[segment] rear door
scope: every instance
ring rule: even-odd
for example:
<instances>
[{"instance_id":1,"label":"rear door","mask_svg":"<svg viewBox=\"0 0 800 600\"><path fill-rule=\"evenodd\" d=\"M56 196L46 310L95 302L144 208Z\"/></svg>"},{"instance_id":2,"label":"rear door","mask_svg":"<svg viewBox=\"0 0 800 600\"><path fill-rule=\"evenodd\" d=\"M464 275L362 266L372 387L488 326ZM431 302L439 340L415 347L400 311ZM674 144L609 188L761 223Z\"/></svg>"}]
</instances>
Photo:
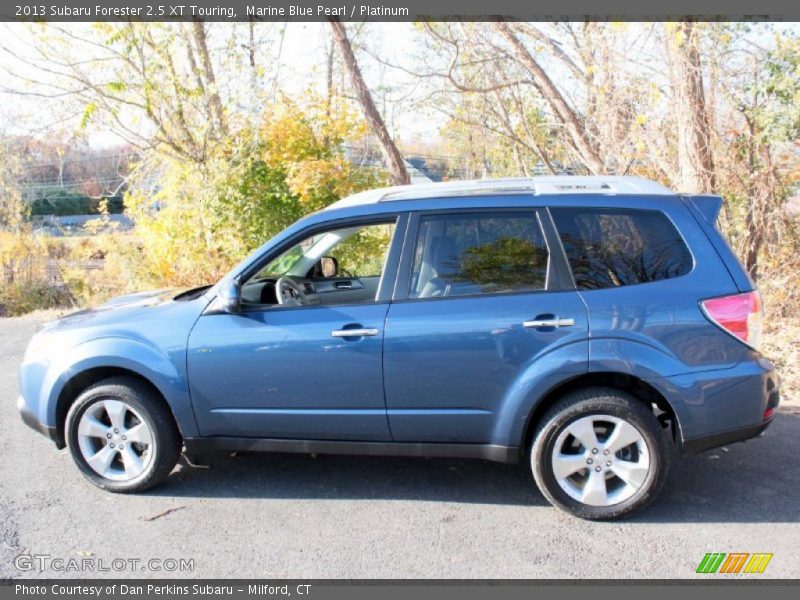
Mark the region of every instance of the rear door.
<instances>
[{"instance_id":1,"label":"rear door","mask_svg":"<svg viewBox=\"0 0 800 600\"><path fill-rule=\"evenodd\" d=\"M393 301L387 315L384 343L384 378L388 416L393 440L407 442L492 443L497 416L504 402L524 373L530 373L537 360L559 345L588 337L586 309L573 286L552 228L542 229L548 213L534 209L420 213L412 217ZM586 350L576 353L576 360L563 366L565 374L586 372Z\"/></svg>"}]
</instances>

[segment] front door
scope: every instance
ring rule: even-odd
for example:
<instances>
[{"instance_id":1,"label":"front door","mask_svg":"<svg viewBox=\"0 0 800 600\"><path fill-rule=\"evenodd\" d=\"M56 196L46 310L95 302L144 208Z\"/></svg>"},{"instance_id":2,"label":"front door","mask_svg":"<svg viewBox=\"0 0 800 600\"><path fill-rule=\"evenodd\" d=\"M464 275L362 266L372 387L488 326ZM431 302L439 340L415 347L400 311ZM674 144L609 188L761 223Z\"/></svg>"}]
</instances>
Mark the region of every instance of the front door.
<instances>
[{"instance_id":1,"label":"front door","mask_svg":"<svg viewBox=\"0 0 800 600\"><path fill-rule=\"evenodd\" d=\"M377 298L394 231L394 222L349 226L329 231L317 231L278 255L242 284L243 311L239 314L203 314L190 335L187 358L191 397L201 435L323 440L390 441L383 388L382 353L384 323L389 304ZM325 274L318 264L323 259L336 270ZM284 294L280 304L277 294Z\"/></svg>"},{"instance_id":2,"label":"front door","mask_svg":"<svg viewBox=\"0 0 800 600\"><path fill-rule=\"evenodd\" d=\"M381 360L383 326L387 309L386 303L341 307L317 307L264 310L236 315L223 314L202 316L191 334L188 352L188 367L192 400L202 435L221 435L307 439L389 440L382 383ZM335 337L331 334L350 327L366 329L375 334L357 337Z\"/></svg>"}]
</instances>

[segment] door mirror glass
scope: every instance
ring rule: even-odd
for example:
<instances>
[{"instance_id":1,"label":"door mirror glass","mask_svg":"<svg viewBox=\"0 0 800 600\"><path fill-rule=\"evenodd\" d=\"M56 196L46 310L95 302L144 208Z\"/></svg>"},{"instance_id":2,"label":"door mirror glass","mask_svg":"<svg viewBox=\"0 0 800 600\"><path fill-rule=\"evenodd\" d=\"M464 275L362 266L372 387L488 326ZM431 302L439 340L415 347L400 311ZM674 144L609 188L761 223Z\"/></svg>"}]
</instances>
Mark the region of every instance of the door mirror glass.
<instances>
[{"instance_id":1,"label":"door mirror glass","mask_svg":"<svg viewBox=\"0 0 800 600\"><path fill-rule=\"evenodd\" d=\"M326 278L330 278L338 276L338 260L331 256L325 256L320 259L320 270L322 277Z\"/></svg>"}]
</instances>

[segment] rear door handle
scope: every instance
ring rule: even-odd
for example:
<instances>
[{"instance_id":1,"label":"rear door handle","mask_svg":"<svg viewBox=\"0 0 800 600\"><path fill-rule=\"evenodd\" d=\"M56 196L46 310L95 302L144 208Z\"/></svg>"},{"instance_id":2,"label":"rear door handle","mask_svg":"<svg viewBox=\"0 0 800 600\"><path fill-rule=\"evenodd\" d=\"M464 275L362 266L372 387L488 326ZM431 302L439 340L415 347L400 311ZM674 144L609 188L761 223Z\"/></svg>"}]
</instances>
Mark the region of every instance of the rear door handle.
<instances>
[{"instance_id":1,"label":"rear door handle","mask_svg":"<svg viewBox=\"0 0 800 600\"><path fill-rule=\"evenodd\" d=\"M555 328L573 326L574 324L574 319L570 318L562 319L554 318L550 319L532 320L523 322L523 326L526 328L534 328L553 327Z\"/></svg>"},{"instance_id":2,"label":"rear door handle","mask_svg":"<svg viewBox=\"0 0 800 600\"><path fill-rule=\"evenodd\" d=\"M331 336L337 338L350 337L354 337L375 336L379 334L379 330L376 328L361 328L355 329L347 329L335 330L331 332Z\"/></svg>"}]
</instances>

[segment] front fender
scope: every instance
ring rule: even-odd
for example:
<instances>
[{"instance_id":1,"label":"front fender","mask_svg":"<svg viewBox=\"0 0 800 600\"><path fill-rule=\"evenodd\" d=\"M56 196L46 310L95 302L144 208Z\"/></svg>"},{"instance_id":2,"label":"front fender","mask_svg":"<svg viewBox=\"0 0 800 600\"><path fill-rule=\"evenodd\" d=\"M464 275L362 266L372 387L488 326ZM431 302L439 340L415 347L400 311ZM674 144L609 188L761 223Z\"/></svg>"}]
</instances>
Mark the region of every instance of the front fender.
<instances>
[{"instance_id":1,"label":"front fender","mask_svg":"<svg viewBox=\"0 0 800 600\"><path fill-rule=\"evenodd\" d=\"M39 416L41 421L52 426L56 426L58 399L67 384L76 376L91 369L100 368L120 368L136 373L147 380L158 389L172 410L180 430L184 436L197 436L197 428L190 400L184 367L186 354L178 351L174 357L143 340L116 336L109 336L86 341L63 353L51 363L42 385L39 405L47 413Z\"/></svg>"}]
</instances>

